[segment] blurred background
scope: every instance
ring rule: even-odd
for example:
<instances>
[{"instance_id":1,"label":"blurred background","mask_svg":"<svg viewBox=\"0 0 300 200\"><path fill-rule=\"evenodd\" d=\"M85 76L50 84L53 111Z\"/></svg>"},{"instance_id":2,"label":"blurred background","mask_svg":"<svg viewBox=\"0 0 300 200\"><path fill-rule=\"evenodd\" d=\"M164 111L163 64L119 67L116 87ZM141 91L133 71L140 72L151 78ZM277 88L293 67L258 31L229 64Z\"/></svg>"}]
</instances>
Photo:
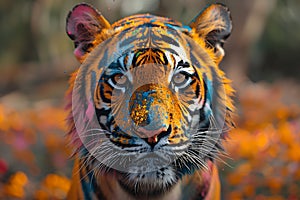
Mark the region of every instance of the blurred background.
<instances>
[{"instance_id":1,"label":"blurred background","mask_svg":"<svg viewBox=\"0 0 300 200\"><path fill-rule=\"evenodd\" d=\"M225 46L226 56L220 66L233 81L233 85L236 90L235 100L237 108L236 120L237 128L231 131L230 138L224 143L229 156L223 156L219 164L222 184L222 199L300 199L300 64L299 60L300 48L300 0L294 0L226 0L219 0L230 8L233 20L233 31ZM64 94L68 87L69 74L78 68L79 64L73 56L73 45L65 33L65 20L69 10L79 1L43 0L1 0L0 5L0 156L0 199L64 199L70 183L72 161L69 157L71 153L65 141L66 125L65 127ZM87 2L93 4L111 23L130 14L145 12L173 18L187 24L206 4L216 1L194 0L100 0Z\"/></svg>"}]
</instances>

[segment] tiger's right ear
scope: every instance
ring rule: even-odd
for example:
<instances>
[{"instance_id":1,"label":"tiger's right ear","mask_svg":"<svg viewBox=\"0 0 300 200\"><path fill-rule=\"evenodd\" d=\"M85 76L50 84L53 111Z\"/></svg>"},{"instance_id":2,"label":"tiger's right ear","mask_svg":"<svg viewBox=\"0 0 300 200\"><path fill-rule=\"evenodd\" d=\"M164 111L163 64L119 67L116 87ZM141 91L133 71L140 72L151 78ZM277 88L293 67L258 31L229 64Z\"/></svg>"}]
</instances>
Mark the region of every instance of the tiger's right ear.
<instances>
[{"instance_id":1,"label":"tiger's right ear","mask_svg":"<svg viewBox=\"0 0 300 200\"><path fill-rule=\"evenodd\" d=\"M191 28L194 28L199 37L203 38L207 46L208 47L214 49L215 58L215 62L218 63L221 61L225 53L223 47L225 40L230 36L232 29L232 24L231 17L229 9L225 6L221 4L212 4L203 10L200 14L195 17L193 21L189 24Z\"/></svg>"},{"instance_id":2,"label":"tiger's right ear","mask_svg":"<svg viewBox=\"0 0 300 200\"><path fill-rule=\"evenodd\" d=\"M88 4L83 3L75 6L69 13L67 17L66 24L66 30L67 34L74 42L75 47L74 54L78 60L82 63L85 59L89 52L94 48L95 44L98 44L103 41L94 41L98 38L103 40L104 36L102 37L97 37L101 34L105 34L105 30L109 29L111 27L110 24L98 11Z\"/></svg>"}]
</instances>

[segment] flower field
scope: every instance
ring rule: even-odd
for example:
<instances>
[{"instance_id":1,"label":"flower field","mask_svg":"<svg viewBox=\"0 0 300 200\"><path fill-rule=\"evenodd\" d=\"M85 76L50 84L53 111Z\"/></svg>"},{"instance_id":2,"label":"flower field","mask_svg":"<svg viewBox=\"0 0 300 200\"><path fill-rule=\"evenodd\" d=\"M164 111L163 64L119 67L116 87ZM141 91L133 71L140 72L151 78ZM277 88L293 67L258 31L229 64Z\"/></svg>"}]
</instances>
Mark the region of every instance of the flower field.
<instances>
[{"instance_id":1,"label":"flower field","mask_svg":"<svg viewBox=\"0 0 300 200\"><path fill-rule=\"evenodd\" d=\"M276 84L272 86L271 85L252 85L245 88L240 94L240 102L237 119L237 128L231 132L230 139L225 143L228 153L231 159L226 161L230 167L225 167L223 174L223 186L225 193L225 199L286 199L295 200L300 198L300 110L297 104L297 97L288 96L294 88L281 86Z\"/></svg>"},{"instance_id":2,"label":"flower field","mask_svg":"<svg viewBox=\"0 0 300 200\"><path fill-rule=\"evenodd\" d=\"M37 199L64 199L70 186L69 176L71 171L70 164L71 160L69 158L70 153L66 144L64 135L65 131L65 125L64 120L66 115L63 108L56 108L52 105L47 103L40 104L36 103L33 107L22 109L14 109L8 105L0 104L0 146L1 150L0 159L0 176L1 180L0 187L0 199L4 198Z\"/></svg>"}]
</instances>

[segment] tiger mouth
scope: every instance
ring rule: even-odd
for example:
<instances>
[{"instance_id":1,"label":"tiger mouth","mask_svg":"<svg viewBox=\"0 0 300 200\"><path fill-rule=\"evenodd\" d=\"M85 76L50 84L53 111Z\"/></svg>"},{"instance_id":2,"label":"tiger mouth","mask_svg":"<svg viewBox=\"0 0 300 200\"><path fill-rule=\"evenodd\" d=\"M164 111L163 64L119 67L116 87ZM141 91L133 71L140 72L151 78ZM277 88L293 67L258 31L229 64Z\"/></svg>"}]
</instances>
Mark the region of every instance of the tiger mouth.
<instances>
[{"instance_id":1,"label":"tiger mouth","mask_svg":"<svg viewBox=\"0 0 300 200\"><path fill-rule=\"evenodd\" d=\"M151 151L155 151L155 149L159 148L158 144L161 140L161 139L166 137L170 135L172 132L172 126L170 125L169 124L168 128L161 131L157 134L151 135L153 136L149 135L147 135L151 137L146 137L142 138L149 146L150 144L151 150Z\"/></svg>"},{"instance_id":2,"label":"tiger mouth","mask_svg":"<svg viewBox=\"0 0 300 200\"><path fill-rule=\"evenodd\" d=\"M165 167L169 166L169 164L173 162L173 160L172 156L166 154L162 156L160 151L158 152L145 153L139 154L141 155L137 157L133 164L133 168L137 168L137 172L148 172L155 171L163 167Z\"/></svg>"}]
</instances>

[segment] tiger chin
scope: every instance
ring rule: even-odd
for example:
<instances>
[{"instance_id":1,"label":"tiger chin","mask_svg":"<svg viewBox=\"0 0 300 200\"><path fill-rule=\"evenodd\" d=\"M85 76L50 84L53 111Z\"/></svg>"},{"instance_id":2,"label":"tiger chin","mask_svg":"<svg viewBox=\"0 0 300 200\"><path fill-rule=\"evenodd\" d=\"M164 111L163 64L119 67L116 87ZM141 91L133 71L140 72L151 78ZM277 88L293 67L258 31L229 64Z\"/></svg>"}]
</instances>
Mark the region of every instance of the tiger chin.
<instances>
[{"instance_id":1,"label":"tiger chin","mask_svg":"<svg viewBox=\"0 0 300 200\"><path fill-rule=\"evenodd\" d=\"M234 91L224 73L218 66L224 55L223 46L232 29L231 17L228 8L221 4L213 4L206 7L187 25L169 18L143 14L130 16L111 24L94 8L90 5L84 3L76 5L69 13L66 22L66 33L74 43L74 54L81 65L71 76L69 89L66 94L67 104L66 108L69 112L67 120L69 125L68 136L71 146L75 149L73 154L75 161L73 171L71 188L68 194L68 199L105 199L109 200L142 199L220 199L220 183L215 162L223 152L222 143L233 124L232 117L234 109L232 99Z\"/></svg>"}]
</instances>

